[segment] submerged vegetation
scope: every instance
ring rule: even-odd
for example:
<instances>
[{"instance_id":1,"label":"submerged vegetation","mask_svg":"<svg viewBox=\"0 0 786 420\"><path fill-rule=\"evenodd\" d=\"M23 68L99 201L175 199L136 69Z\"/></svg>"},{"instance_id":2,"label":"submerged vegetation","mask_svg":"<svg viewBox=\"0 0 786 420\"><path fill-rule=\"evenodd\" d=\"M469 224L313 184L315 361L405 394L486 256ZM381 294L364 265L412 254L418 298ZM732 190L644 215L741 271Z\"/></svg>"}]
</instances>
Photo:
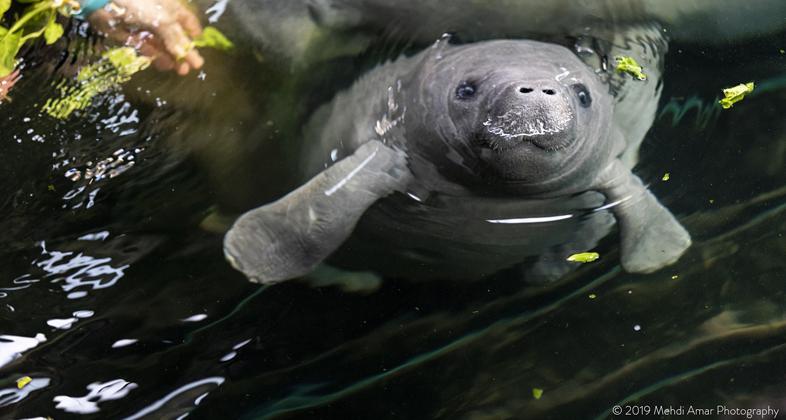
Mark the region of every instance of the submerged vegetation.
<instances>
[{"instance_id":1,"label":"submerged vegetation","mask_svg":"<svg viewBox=\"0 0 786 420\"><path fill-rule=\"evenodd\" d=\"M24 43L43 37L47 45L51 45L63 36L64 32L63 26L57 22L57 14L69 17L81 10L77 0L15 0L19 3L27 5L20 15L11 15L12 0L0 0L0 22L6 22L8 27L0 25L0 78L8 89L13 84L15 71L19 60L18 55ZM129 47L116 47L105 51L97 62L85 65L76 76L76 84L64 80L56 86L60 93L60 98L46 100L42 110L54 118L63 119L68 118L74 111L84 109L90 105L94 97L127 81L136 73L147 68L154 59L138 55L137 51ZM194 39L189 49L196 48L213 48L226 51L233 48L233 44L215 27L206 27L200 35ZM0 99L4 96L3 86L0 86Z\"/></svg>"},{"instance_id":2,"label":"submerged vegetation","mask_svg":"<svg viewBox=\"0 0 786 420\"><path fill-rule=\"evenodd\" d=\"M0 18L2 22L14 21L8 27L0 25L0 78L7 76L13 72L17 63L17 56L21 48L26 42L43 37L49 46L58 40L64 33L62 25L57 22L57 15L70 16L74 13L78 12L80 8L79 3L74 0L16 0L20 3L28 5L19 16L12 20L6 15L11 9L11 0L0 0Z\"/></svg>"},{"instance_id":3,"label":"submerged vegetation","mask_svg":"<svg viewBox=\"0 0 786 420\"><path fill-rule=\"evenodd\" d=\"M43 107L43 111L56 119L67 119L75 110L82 110L88 107L96 96L129 81L134 74L147 68L152 63L152 58L141 56L132 47L115 47L103 53L101 59L97 62L83 67L76 76L77 85L70 84L66 81L61 82L57 87L60 92L60 97L55 99L48 99ZM227 50L233 48L233 44L219 31L213 27L206 27L201 35L193 40L193 47L206 47Z\"/></svg>"},{"instance_id":4,"label":"submerged vegetation","mask_svg":"<svg viewBox=\"0 0 786 420\"><path fill-rule=\"evenodd\" d=\"M211 26L209 26L204 28L202 33L193 40L192 47L201 48L206 47L227 51L233 49L234 47L233 43L222 34L219 30Z\"/></svg>"},{"instance_id":5,"label":"submerged vegetation","mask_svg":"<svg viewBox=\"0 0 786 420\"><path fill-rule=\"evenodd\" d=\"M78 84L72 85L64 80L57 87L61 94L60 98L48 99L41 110L55 118L62 119L68 118L74 111L87 108L91 103L94 97L112 88L128 81L136 73L148 67L151 62L150 58L137 55L134 49L129 47L117 47L109 50L104 53L99 61L81 68L76 78Z\"/></svg>"}]
</instances>

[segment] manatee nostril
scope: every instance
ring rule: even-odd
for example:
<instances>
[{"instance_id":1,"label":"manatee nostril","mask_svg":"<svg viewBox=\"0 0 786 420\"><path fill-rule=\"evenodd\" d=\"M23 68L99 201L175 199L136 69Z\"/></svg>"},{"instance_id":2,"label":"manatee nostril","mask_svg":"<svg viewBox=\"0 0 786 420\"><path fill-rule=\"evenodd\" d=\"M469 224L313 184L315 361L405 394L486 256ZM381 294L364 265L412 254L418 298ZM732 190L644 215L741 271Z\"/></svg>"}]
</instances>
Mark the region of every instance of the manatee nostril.
<instances>
[{"instance_id":1,"label":"manatee nostril","mask_svg":"<svg viewBox=\"0 0 786 420\"><path fill-rule=\"evenodd\" d=\"M520 93L529 93L533 91L533 89L524 87L521 87L519 90Z\"/></svg>"},{"instance_id":2,"label":"manatee nostril","mask_svg":"<svg viewBox=\"0 0 786 420\"><path fill-rule=\"evenodd\" d=\"M546 89L542 90L542 92L548 95L555 95L556 93L556 91L552 89Z\"/></svg>"}]
</instances>

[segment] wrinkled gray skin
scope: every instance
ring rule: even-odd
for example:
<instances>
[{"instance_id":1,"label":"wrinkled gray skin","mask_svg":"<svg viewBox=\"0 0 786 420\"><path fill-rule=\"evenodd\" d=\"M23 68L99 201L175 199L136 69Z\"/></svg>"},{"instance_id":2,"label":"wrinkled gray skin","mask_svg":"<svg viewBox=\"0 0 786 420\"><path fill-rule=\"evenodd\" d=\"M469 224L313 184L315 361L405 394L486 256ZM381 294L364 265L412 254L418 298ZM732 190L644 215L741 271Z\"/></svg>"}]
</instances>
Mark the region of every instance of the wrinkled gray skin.
<instances>
[{"instance_id":1,"label":"wrinkled gray skin","mask_svg":"<svg viewBox=\"0 0 786 420\"><path fill-rule=\"evenodd\" d=\"M444 41L417 55L377 67L316 114L306 131L307 143L315 145L305 164L307 173L331 156L337 161L280 200L242 214L225 237L225 253L229 261L252 280L265 283L289 279L307 274L346 241L365 213L377 225L391 228L381 239L407 244L410 239L432 244L432 250L467 260L460 271L469 276L511 267L524 258L515 251L519 245L548 240L550 224L518 224L515 217L552 216L550 202L579 202L575 208L588 209L586 220L574 234L583 238L560 247L560 236L534 267L548 278L564 272L551 266L573 252L589 250L609 229L610 213L592 210L607 204L620 227L622 266L630 272L650 272L676 261L690 244L690 236L631 171L639 145L652 120L659 92L655 81L618 87L616 100L604 79L571 51L559 45L524 40L491 41L452 47ZM511 245L502 257L493 251L500 243ZM487 245L488 256L469 251ZM620 97L627 97L623 107L616 102Z\"/></svg>"}]
</instances>

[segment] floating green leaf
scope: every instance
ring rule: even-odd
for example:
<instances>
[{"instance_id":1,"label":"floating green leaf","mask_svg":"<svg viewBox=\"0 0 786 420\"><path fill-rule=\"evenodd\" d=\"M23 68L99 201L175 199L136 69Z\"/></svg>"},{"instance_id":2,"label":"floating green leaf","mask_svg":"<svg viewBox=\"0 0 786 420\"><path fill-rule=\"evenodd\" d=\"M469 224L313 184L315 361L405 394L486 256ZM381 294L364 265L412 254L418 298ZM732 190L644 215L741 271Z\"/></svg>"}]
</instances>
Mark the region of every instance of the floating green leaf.
<instances>
[{"instance_id":1,"label":"floating green leaf","mask_svg":"<svg viewBox=\"0 0 786 420\"><path fill-rule=\"evenodd\" d=\"M58 87L61 93L61 97L57 99L48 99L44 105L42 110L51 116L58 119L66 119L75 111L87 108L96 96L128 81L136 73L148 67L151 62L150 58L138 55L132 47L118 47L109 50L102 54L102 58L97 62L82 68L76 78L77 86L61 83Z\"/></svg>"},{"instance_id":2,"label":"floating green leaf","mask_svg":"<svg viewBox=\"0 0 786 420\"><path fill-rule=\"evenodd\" d=\"M639 80L646 80L647 78L646 74L643 73L643 69L632 57L624 56L615 56L615 60L617 63L616 71L623 73L627 73Z\"/></svg>"},{"instance_id":3,"label":"floating green leaf","mask_svg":"<svg viewBox=\"0 0 786 420\"><path fill-rule=\"evenodd\" d=\"M32 382L32 378L28 376L25 376L20 378L16 380L17 387L18 389L22 389L26 386L31 382Z\"/></svg>"},{"instance_id":4,"label":"floating green leaf","mask_svg":"<svg viewBox=\"0 0 786 420\"><path fill-rule=\"evenodd\" d=\"M542 397L544 391L542 390L544 389L536 388L532 388L532 394L535 399L538 400Z\"/></svg>"},{"instance_id":5,"label":"floating green leaf","mask_svg":"<svg viewBox=\"0 0 786 420\"><path fill-rule=\"evenodd\" d=\"M745 96L750 93L754 90L754 82L747 83L741 84L730 88L723 89L724 98L719 101L723 109L727 109L731 108L734 104L742 100Z\"/></svg>"},{"instance_id":6,"label":"floating green leaf","mask_svg":"<svg viewBox=\"0 0 786 420\"><path fill-rule=\"evenodd\" d=\"M579 253L571 255L567 258L567 261L574 262L586 263L595 261L599 258L599 254L595 252L585 252L583 253Z\"/></svg>"},{"instance_id":7,"label":"floating green leaf","mask_svg":"<svg viewBox=\"0 0 786 420\"><path fill-rule=\"evenodd\" d=\"M217 29L211 26L207 26L203 30L202 34L193 39L192 45L199 48L204 47L217 49L226 51L232 49L234 46L232 42L227 38Z\"/></svg>"}]
</instances>

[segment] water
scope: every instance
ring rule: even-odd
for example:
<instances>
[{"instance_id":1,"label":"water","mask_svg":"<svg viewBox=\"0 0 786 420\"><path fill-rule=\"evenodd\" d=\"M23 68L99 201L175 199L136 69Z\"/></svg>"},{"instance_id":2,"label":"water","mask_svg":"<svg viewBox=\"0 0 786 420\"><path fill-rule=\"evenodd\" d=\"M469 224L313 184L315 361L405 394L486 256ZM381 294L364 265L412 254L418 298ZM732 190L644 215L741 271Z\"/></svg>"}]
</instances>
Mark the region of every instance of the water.
<instances>
[{"instance_id":1,"label":"water","mask_svg":"<svg viewBox=\"0 0 786 420\"><path fill-rule=\"evenodd\" d=\"M259 60L250 38L236 55L208 54L204 80L194 75L182 79L147 70L119 91L108 93L83 115L60 123L36 112L42 96L53 94L52 82L73 73L76 63L52 67L53 50L31 51L24 79L14 91L14 103L0 107L3 249L0 255L0 408L1 417L106 418L377 418L607 418L615 406L786 407L782 368L786 360L786 294L783 287L786 196L783 171L786 143L783 36L770 33L732 44L670 43L659 115L642 147L637 173L690 230L695 244L677 264L649 275L628 275L618 267L619 245L613 233L595 249L603 256L553 284L532 287L512 273L481 281L383 279L378 288L356 290L294 282L262 287L250 283L224 261L221 249L221 215L238 212L282 194L298 184L286 177L297 149L298 119L379 59L412 47L391 35L360 58L335 60L314 77L301 77L275 62ZM756 80L756 93L725 112L714 105L721 87ZM55 47L89 56L95 45L72 33L69 42ZM33 380L20 390L15 381L25 375ZM533 398L533 389L544 390L540 399Z\"/></svg>"}]
</instances>

